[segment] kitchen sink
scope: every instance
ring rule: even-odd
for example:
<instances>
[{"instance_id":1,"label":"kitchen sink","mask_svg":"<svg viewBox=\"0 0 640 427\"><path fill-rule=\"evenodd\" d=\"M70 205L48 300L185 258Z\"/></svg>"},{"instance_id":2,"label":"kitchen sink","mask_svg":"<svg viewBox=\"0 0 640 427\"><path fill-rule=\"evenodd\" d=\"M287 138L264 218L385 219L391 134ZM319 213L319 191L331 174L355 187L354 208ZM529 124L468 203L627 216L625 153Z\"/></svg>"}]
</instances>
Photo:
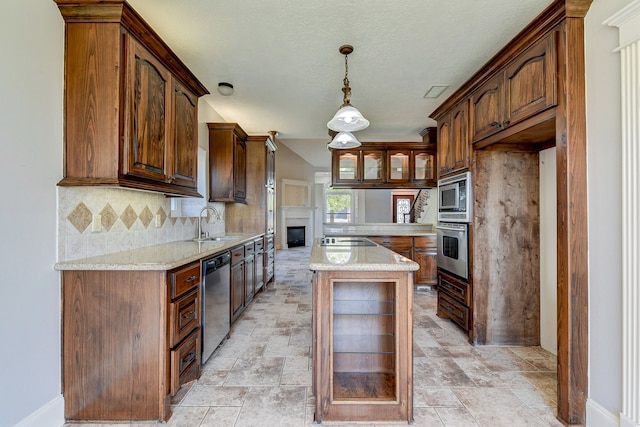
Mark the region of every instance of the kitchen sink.
<instances>
[{"instance_id":1,"label":"kitchen sink","mask_svg":"<svg viewBox=\"0 0 640 427\"><path fill-rule=\"evenodd\" d=\"M241 238L238 236L226 235L224 236L212 236L200 238L196 238L192 240L194 241L199 242L226 242L236 240Z\"/></svg>"}]
</instances>

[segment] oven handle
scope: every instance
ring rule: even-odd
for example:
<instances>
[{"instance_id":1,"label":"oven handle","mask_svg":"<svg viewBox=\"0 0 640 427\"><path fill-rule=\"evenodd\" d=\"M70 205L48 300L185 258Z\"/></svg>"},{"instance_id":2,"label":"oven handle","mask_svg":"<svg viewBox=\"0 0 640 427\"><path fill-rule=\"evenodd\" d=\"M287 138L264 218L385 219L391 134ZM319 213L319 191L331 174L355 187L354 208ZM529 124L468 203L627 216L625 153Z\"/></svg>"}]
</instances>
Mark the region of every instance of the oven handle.
<instances>
[{"instance_id":1,"label":"oven handle","mask_svg":"<svg viewBox=\"0 0 640 427\"><path fill-rule=\"evenodd\" d=\"M436 229L451 231L465 231L465 226L463 225L449 225L451 226L436 225Z\"/></svg>"}]
</instances>

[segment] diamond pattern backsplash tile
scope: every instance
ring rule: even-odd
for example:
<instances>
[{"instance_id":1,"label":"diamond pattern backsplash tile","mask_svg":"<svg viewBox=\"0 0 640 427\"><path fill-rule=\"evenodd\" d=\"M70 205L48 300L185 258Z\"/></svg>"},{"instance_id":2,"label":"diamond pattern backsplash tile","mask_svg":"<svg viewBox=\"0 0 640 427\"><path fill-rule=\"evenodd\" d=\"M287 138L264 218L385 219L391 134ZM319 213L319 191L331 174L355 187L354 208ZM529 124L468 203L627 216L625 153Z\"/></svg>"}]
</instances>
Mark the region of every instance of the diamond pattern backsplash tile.
<instances>
[{"instance_id":1,"label":"diamond pattern backsplash tile","mask_svg":"<svg viewBox=\"0 0 640 427\"><path fill-rule=\"evenodd\" d=\"M131 228L135 222L138 217L138 216L135 211L131 206L132 205L128 205L124 211L120 216L120 218L125 225L127 229L131 229Z\"/></svg>"},{"instance_id":2,"label":"diamond pattern backsplash tile","mask_svg":"<svg viewBox=\"0 0 640 427\"><path fill-rule=\"evenodd\" d=\"M58 248L60 261L76 259L103 254L123 251L140 247L166 243L188 239L195 237L197 217L171 217L171 200L160 194L125 189L76 187L58 187L59 207L58 228L60 238ZM209 233L225 233L224 223L211 223L207 221L202 224ZM101 231L92 232L93 215L101 215ZM224 212L224 203L213 204L219 211ZM139 218L141 224L135 224ZM159 215L159 221L154 220Z\"/></svg>"},{"instance_id":3,"label":"diamond pattern backsplash tile","mask_svg":"<svg viewBox=\"0 0 640 427\"><path fill-rule=\"evenodd\" d=\"M100 211L100 213L102 220L102 225L106 231L110 231L111 229L118 219L118 214L113 208L110 203L107 203L105 207Z\"/></svg>"},{"instance_id":4,"label":"diamond pattern backsplash tile","mask_svg":"<svg viewBox=\"0 0 640 427\"><path fill-rule=\"evenodd\" d=\"M141 212L139 216L139 218L143 224L145 228L148 228L149 224L150 224L154 217L153 213L151 211L148 206L145 206Z\"/></svg>"},{"instance_id":5,"label":"diamond pattern backsplash tile","mask_svg":"<svg viewBox=\"0 0 640 427\"><path fill-rule=\"evenodd\" d=\"M92 213L86 205L81 201L75 208L67 217L67 218L76 229L82 234L92 222Z\"/></svg>"}]
</instances>

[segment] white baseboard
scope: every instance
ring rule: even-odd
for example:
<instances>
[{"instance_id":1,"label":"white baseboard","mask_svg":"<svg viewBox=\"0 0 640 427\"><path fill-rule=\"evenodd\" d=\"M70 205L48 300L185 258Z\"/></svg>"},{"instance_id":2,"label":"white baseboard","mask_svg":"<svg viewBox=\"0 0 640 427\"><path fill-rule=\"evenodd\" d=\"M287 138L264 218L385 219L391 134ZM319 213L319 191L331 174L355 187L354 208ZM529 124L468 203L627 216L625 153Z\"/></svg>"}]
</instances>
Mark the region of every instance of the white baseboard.
<instances>
[{"instance_id":1,"label":"white baseboard","mask_svg":"<svg viewBox=\"0 0 640 427\"><path fill-rule=\"evenodd\" d=\"M65 423L64 414L64 400L62 395L61 394L13 426L16 427L61 427Z\"/></svg>"},{"instance_id":2,"label":"white baseboard","mask_svg":"<svg viewBox=\"0 0 640 427\"><path fill-rule=\"evenodd\" d=\"M610 412L605 408L593 400L587 398L586 407L586 427L620 427L620 422L619 417Z\"/></svg>"},{"instance_id":3,"label":"white baseboard","mask_svg":"<svg viewBox=\"0 0 640 427\"><path fill-rule=\"evenodd\" d=\"M623 414L621 414L620 419L620 427L640 427L640 422L635 422L627 417Z\"/></svg>"}]
</instances>

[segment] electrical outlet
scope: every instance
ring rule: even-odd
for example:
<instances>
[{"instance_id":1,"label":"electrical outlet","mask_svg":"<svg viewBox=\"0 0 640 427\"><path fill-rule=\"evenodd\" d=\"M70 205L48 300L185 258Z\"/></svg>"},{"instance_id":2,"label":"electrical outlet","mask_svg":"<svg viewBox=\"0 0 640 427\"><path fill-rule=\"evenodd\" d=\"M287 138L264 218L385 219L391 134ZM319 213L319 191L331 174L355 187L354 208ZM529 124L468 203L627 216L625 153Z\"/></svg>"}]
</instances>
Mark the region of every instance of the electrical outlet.
<instances>
[{"instance_id":1,"label":"electrical outlet","mask_svg":"<svg viewBox=\"0 0 640 427\"><path fill-rule=\"evenodd\" d=\"M155 217L155 226L156 228L160 228L162 224L161 216L160 214L156 214Z\"/></svg>"},{"instance_id":2,"label":"electrical outlet","mask_svg":"<svg viewBox=\"0 0 640 427\"><path fill-rule=\"evenodd\" d=\"M101 219L101 215L95 214L97 215L93 215L92 222L92 232L100 232L102 228Z\"/></svg>"}]
</instances>

